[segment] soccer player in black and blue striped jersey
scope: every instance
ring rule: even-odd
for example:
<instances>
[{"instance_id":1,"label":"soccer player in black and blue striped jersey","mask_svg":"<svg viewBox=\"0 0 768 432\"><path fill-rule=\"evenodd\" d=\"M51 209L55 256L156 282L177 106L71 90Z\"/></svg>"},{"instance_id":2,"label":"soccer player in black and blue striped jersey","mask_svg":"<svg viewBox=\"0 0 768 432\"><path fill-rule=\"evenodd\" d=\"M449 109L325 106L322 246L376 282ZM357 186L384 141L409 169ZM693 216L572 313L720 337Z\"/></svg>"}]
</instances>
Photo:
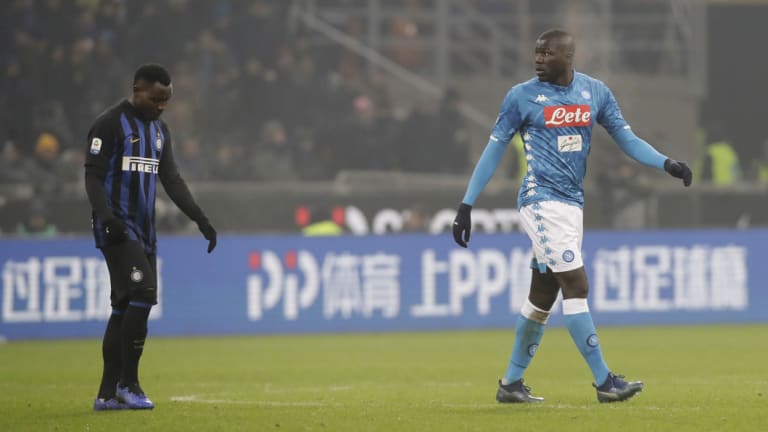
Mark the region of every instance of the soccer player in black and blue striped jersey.
<instances>
[{"instance_id":1,"label":"soccer player in black and blue striped jersey","mask_svg":"<svg viewBox=\"0 0 768 432\"><path fill-rule=\"evenodd\" d=\"M172 201L195 222L208 243L208 254L216 247L217 234L202 210L195 202L174 161L170 131L160 117L170 100L173 89L169 72L161 65L147 64L136 69L131 96L105 111L97 118L88 134L88 146L85 165L85 180L86 190L92 209L92 224L96 247L102 251L110 274L112 314L109 319L102 343L103 373L100 386L93 410L134 409L152 409L155 405L146 395L139 384L138 367L147 333L147 323L151 307L157 303L155 204L158 177Z\"/></svg>"}]
</instances>

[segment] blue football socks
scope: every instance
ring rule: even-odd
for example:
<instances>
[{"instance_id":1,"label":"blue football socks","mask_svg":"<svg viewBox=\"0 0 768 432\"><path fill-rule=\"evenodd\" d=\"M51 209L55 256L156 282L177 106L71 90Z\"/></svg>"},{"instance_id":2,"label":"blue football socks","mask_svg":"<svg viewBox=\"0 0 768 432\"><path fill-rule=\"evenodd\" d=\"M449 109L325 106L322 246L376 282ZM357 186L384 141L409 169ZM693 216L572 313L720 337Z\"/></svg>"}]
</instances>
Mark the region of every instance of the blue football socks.
<instances>
[{"instance_id":1,"label":"blue football socks","mask_svg":"<svg viewBox=\"0 0 768 432\"><path fill-rule=\"evenodd\" d=\"M502 380L502 384L508 384L521 379L525 371L529 365L535 353L544 334L545 326L549 313L536 307L527 300L516 322L515 333L516 334L512 353L508 367Z\"/></svg>"},{"instance_id":2,"label":"blue football socks","mask_svg":"<svg viewBox=\"0 0 768 432\"><path fill-rule=\"evenodd\" d=\"M586 299L572 298L563 301L563 310L565 317L566 325L573 340L577 347L589 366L594 377L597 385L603 384L607 378L610 371L604 360L601 350L595 327L589 311Z\"/></svg>"}]
</instances>

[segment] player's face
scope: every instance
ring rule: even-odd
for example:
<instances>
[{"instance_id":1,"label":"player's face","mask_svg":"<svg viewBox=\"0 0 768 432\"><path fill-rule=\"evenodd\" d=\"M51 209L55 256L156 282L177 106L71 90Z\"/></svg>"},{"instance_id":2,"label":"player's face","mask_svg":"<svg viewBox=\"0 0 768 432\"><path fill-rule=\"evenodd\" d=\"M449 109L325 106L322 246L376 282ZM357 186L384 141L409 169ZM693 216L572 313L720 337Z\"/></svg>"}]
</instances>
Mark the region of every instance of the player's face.
<instances>
[{"instance_id":1,"label":"player's face","mask_svg":"<svg viewBox=\"0 0 768 432\"><path fill-rule=\"evenodd\" d=\"M555 39L539 39L536 41L535 54L535 72L540 81L556 83L566 76L571 68L572 50L566 41Z\"/></svg>"},{"instance_id":2,"label":"player's face","mask_svg":"<svg viewBox=\"0 0 768 432\"><path fill-rule=\"evenodd\" d=\"M150 83L139 81L134 85L133 94L133 104L144 117L150 120L157 120L163 112L169 102L172 95L172 84L166 86L158 82Z\"/></svg>"}]
</instances>

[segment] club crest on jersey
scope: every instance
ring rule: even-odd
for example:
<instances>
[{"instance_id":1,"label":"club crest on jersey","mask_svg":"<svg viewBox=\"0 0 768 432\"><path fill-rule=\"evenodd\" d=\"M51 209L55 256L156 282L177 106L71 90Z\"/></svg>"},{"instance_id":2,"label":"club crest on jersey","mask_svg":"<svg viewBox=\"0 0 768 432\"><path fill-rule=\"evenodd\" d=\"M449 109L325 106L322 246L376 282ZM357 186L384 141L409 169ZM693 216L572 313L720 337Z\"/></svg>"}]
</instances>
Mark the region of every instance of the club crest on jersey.
<instances>
[{"instance_id":1,"label":"club crest on jersey","mask_svg":"<svg viewBox=\"0 0 768 432\"><path fill-rule=\"evenodd\" d=\"M162 148L162 144L163 146L161 135L160 137L159 131L156 135L156 139L155 144L157 150L160 151Z\"/></svg>"},{"instance_id":2,"label":"club crest on jersey","mask_svg":"<svg viewBox=\"0 0 768 432\"><path fill-rule=\"evenodd\" d=\"M568 263L572 262L575 258L575 254L572 250L568 249L569 250L564 251L562 255L563 262L564 261Z\"/></svg>"},{"instance_id":3,"label":"club crest on jersey","mask_svg":"<svg viewBox=\"0 0 768 432\"><path fill-rule=\"evenodd\" d=\"M585 126L591 125L591 109L589 105L561 105L559 106L548 106L544 107L544 111L545 127L550 128Z\"/></svg>"}]
</instances>

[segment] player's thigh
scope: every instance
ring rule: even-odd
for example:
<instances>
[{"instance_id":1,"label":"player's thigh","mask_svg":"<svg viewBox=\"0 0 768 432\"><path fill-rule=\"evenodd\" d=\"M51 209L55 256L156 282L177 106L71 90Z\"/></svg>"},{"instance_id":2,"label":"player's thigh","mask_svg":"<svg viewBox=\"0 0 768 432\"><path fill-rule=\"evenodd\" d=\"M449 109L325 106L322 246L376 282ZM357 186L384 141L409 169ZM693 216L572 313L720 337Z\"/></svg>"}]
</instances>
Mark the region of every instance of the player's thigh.
<instances>
[{"instance_id":1,"label":"player's thigh","mask_svg":"<svg viewBox=\"0 0 768 432\"><path fill-rule=\"evenodd\" d=\"M552 272L548 271L542 273L537 269L532 269L532 276L528 299L533 304L543 310L550 310L556 300L560 289L560 285Z\"/></svg>"},{"instance_id":2,"label":"player's thigh","mask_svg":"<svg viewBox=\"0 0 768 432\"><path fill-rule=\"evenodd\" d=\"M539 271L544 272L548 268L557 273L573 270L583 266L583 260L581 248L583 233L583 213L580 207L556 201L542 201L520 208L521 224L532 243L533 254Z\"/></svg>"},{"instance_id":3,"label":"player's thigh","mask_svg":"<svg viewBox=\"0 0 768 432\"><path fill-rule=\"evenodd\" d=\"M114 308L124 309L131 300L150 304L157 304L157 291L156 262L155 255L147 255L138 241L127 241L123 243L107 246L101 249L107 263L110 276L111 292L111 303Z\"/></svg>"}]
</instances>

